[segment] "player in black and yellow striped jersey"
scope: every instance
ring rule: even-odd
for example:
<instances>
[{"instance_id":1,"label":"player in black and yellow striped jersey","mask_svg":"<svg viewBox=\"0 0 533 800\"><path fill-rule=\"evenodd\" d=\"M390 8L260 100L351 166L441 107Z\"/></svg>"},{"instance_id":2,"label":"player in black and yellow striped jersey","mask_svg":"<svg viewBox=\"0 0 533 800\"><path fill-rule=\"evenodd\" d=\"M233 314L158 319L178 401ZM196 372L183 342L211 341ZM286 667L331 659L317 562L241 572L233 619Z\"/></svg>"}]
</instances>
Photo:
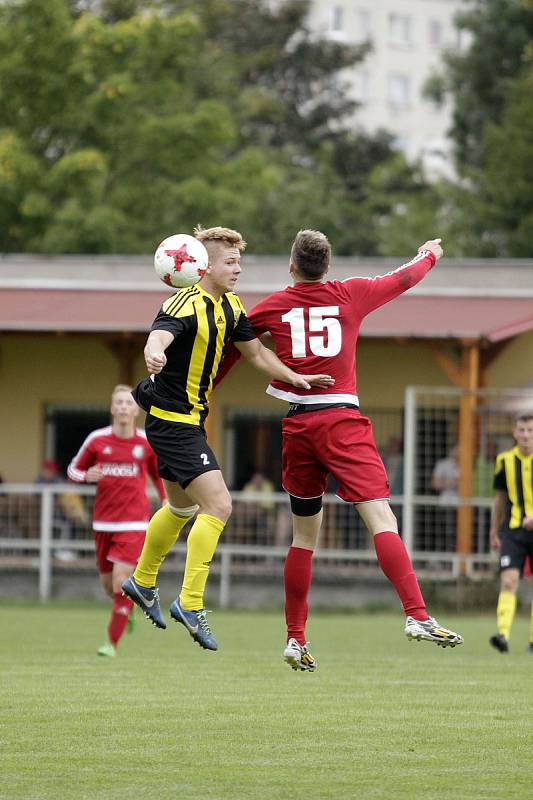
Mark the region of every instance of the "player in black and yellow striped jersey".
<instances>
[{"instance_id":1,"label":"player in black and yellow striped jersey","mask_svg":"<svg viewBox=\"0 0 533 800\"><path fill-rule=\"evenodd\" d=\"M158 458L158 470L163 479L169 503L155 513L149 524L144 547L135 572L123 585L123 592L136 602L157 627L166 627L160 608L156 584L159 567L187 521L199 511L188 537L186 564L181 592L169 609L171 616L186 627L193 639L206 649L217 650L217 644L206 621L203 597L209 569L220 535L231 512L231 499L215 456L206 440L204 424L208 411L209 399L226 344L231 341L251 364L268 375L301 388L332 385L333 381L328 375L301 376L282 364L274 353L260 343L249 323L242 303L233 290L241 270L240 255L246 244L238 232L225 228L211 228L194 232L208 250L209 262L205 275L195 286L180 290L164 303L153 324L144 352L146 365L150 376L134 389L134 398L147 412L146 435Z\"/></svg>"},{"instance_id":2,"label":"player in black and yellow striped jersey","mask_svg":"<svg viewBox=\"0 0 533 800\"><path fill-rule=\"evenodd\" d=\"M491 645L501 652L508 652L510 635L516 608L516 594L527 556L533 564L533 414L520 414L516 419L513 435L517 446L498 454L495 467L494 486L496 492L492 513L490 529L490 543L492 548L500 551L500 590L497 608L497 623L498 633L490 638ZM533 653L533 607L532 603L528 652Z\"/></svg>"}]
</instances>

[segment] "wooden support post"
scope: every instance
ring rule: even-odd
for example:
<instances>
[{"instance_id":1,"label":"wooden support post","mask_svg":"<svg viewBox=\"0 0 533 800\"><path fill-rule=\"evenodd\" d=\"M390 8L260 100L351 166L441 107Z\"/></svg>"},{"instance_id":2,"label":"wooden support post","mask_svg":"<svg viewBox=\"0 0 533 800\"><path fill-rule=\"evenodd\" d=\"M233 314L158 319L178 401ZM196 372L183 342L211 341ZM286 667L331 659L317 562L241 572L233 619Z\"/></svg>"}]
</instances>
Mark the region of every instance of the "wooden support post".
<instances>
[{"instance_id":1,"label":"wooden support post","mask_svg":"<svg viewBox=\"0 0 533 800\"><path fill-rule=\"evenodd\" d=\"M459 365L435 343L430 344L436 360L452 382L464 391L460 398L459 411L458 438L459 452L459 481L458 494L461 501L472 497L474 456L475 452L477 392L480 385L480 357L478 340L460 340L461 350ZM457 511L457 525L456 550L460 553L468 553L472 552L473 532L473 510L471 506L460 505Z\"/></svg>"},{"instance_id":2,"label":"wooden support post","mask_svg":"<svg viewBox=\"0 0 533 800\"><path fill-rule=\"evenodd\" d=\"M142 344L137 337L125 333L121 335L111 336L105 338L106 345L111 351L118 362L118 383L133 385L134 381L134 368L135 362L142 350Z\"/></svg>"},{"instance_id":3,"label":"wooden support post","mask_svg":"<svg viewBox=\"0 0 533 800\"><path fill-rule=\"evenodd\" d=\"M460 397L459 418L459 500L464 500L472 497L473 482L473 469L475 450L477 393L479 386L479 346L477 342L463 343L461 358L461 369L465 393ZM471 553L473 538L473 507L465 505L460 505L457 514L457 538L456 545L458 553Z\"/></svg>"}]
</instances>

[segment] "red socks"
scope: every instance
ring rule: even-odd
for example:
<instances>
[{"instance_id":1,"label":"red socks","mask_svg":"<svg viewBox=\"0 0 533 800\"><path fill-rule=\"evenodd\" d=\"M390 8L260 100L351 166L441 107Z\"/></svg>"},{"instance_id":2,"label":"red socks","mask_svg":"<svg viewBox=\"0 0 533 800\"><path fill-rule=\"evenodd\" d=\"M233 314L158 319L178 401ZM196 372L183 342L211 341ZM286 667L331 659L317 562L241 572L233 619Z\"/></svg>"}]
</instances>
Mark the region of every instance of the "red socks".
<instances>
[{"instance_id":1,"label":"red socks","mask_svg":"<svg viewBox=\"0 0 533 800\"><path fill-rule=\"evenodd\" d=\"M288 551L284 568L285 600L285 612L287 627L287 639L294 638L302 645L306 644L305 628L308 612L308 595L311 582L312 570L312 561L313 551L307 549L291 546Z\"/></svg>"},{"instance_id":2,"label":"red socks","mask_svg":"<svg viewBox=\"0 0 533 800\"><path fill-rule=\"evenodd\" d=\"M383 572L394 587L402 603L406 615L421 621L428 619L424 600L408 554L398 533L386 531L375 535L373 539L378 561ZM287 637L296 639L302 646L306 643L305 628L308 612L308 595L311 582L313 551L292 546L288 550L284 570L285 596L285 612L287 627Z\"/></svg>"},{"instance_id":3,"label":"red socks","mask_svg":"<svg viewBox=\"0 0 533 800\"><path fill-rule=\"evenodd\" d=\"M394 587L402 603L406 615L411 616L416 620L423 621L428 620L428 615L425 609L425 603L418 584L409 556L401 539L397 533L385 531L374 535L373 540L379 564L383 572Z\"/></svg>"},{"instance_id":4,"label":"red socks","mask_svg":"<svg viewBox=\"0 0 533 800\"><path fill-rule=\"evenodd\" d=\"M112 645L116 646L125 630L133 603L129 598L123 596L119 591L113 595L113 603L111 616L108 628L109 639Z\"/></svg>"}]
</instances>

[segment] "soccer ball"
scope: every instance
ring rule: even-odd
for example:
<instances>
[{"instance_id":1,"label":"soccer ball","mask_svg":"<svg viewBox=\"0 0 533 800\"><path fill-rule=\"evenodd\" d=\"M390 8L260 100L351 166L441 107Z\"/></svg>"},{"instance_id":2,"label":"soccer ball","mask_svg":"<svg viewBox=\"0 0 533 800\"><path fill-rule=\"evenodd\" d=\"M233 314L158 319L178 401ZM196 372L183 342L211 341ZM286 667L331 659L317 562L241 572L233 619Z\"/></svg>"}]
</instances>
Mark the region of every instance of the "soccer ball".
<instances>
[{"instance_id":1,"label":"soccer ball","mask_svg":"<svg viewBox=\"0 0 533 800\"><path fill-rule=\"evenodd\" d=\"M208 254L204 245L194 237L186 234L176 234L165 238L158 247L154 256L154 267L159 278L170 287L181 288L192 286L202 278L206 271L208 264Z\"/></svg>"}]
</instances>

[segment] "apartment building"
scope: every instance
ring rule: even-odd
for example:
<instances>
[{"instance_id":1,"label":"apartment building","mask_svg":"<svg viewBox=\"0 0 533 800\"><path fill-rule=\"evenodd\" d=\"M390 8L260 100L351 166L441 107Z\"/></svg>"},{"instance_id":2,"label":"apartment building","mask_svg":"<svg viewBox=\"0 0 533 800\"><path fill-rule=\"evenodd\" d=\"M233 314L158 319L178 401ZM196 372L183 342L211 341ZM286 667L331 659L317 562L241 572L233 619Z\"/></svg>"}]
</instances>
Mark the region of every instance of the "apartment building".
<instances>
[{"instance_id":1,"label":"apartment building","mask_svg":"<svg viewBox=\"0 0 533 800\"><path fill-rule=\"evenodd\" d=\"M360 0L313 0L310 13L311 28L338 41L349 43L370 42L372 49L364 61L356 66L347 77L355 98L360 105L355 116L355 123L366 131L373 132L381 128L391 131L398 147L411 159L421 157L430 175L449 175L451 170L450 155L451 145L447 135L451 122L451 106L449 101L442 107L438 107L423 97L423 89L428 77L442 70L444 53L468 47L469 37L457 29L453 20L457 13L472 7L474 0Z\"/></svg>"}]
</instances>

